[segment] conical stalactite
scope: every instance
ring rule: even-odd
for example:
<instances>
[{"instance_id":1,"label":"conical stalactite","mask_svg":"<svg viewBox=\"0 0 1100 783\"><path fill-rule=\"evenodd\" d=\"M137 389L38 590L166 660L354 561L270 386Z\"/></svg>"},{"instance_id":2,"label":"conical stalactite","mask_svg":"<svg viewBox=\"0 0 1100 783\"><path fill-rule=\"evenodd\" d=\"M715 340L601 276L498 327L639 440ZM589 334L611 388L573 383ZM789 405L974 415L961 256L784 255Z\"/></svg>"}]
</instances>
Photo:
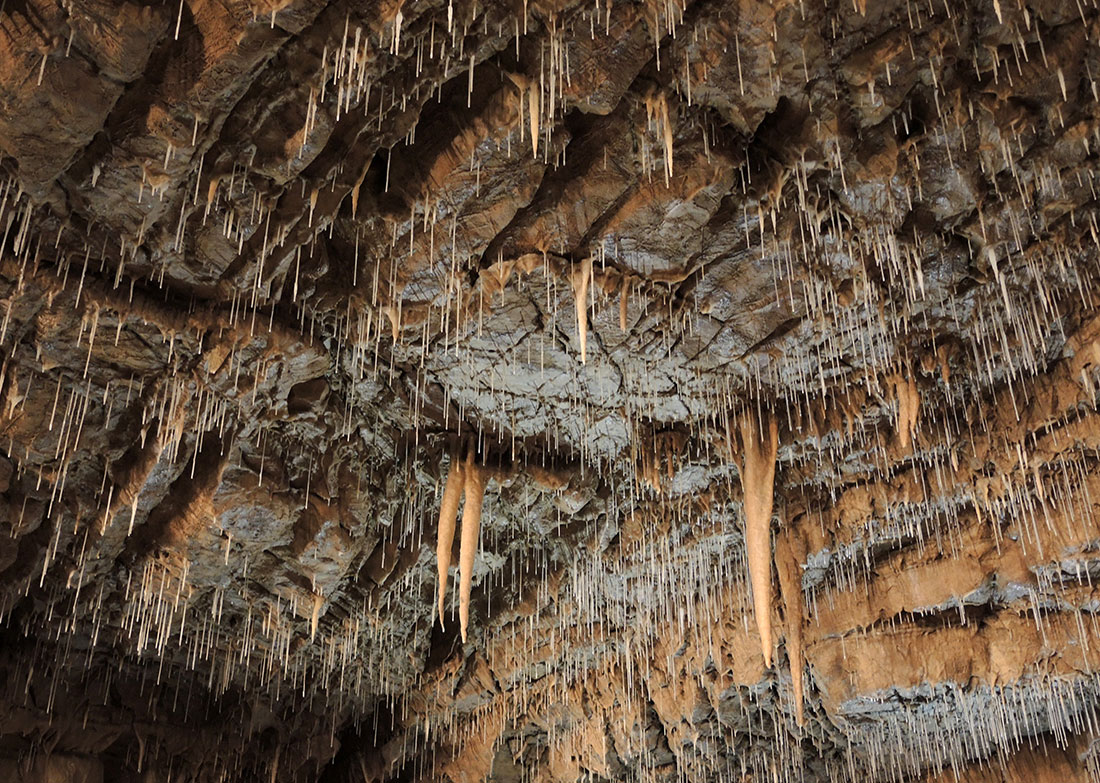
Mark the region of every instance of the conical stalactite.
<instances>
[{"instance_id":1,"label":"conical stalactite","mask_svg":"<svg viewBox=\"0 0 1100 783\"><path fill-rule=\"evenodd\" d=\"M471 446L463 468L463 491L465 498L462 519L460 545L460 560L459 609L461 640L466 643L469 621L469 612L472 589L473 572L478 547L481 524L481 514L485 489L490 475L488 470L474 462L474 454Z\"/></svg>"},{"instance_id":2,"label":"conical stalactite","mask_svg":"<svg viewBox=\"0 0 1100 783\"><path fill-rule=\"evenodd\" d=\"M437 558L438 588L437 615L440 626L444 623L444 604L449 578L449 570L453 545L458 509L466 483L465 466L456 453L452 453L441 501L438 521L436 554Z\"/></svg>"},{"instance_id":3,"label":"conical stalactite","mask_svg":"<svg viewBox=\"0 0 1100 783\"><path fill-rule=\"evenodd\" d=\"M897 374L890 378L893 394L897 404L897 420L896 429L899 444L904 451L909 448L920 419L921 396L912 373L905 375Z\"/></svg>"},{"instance_id":4,"label":"conical stalactite","mask_svg":"<svg viewBox=\"0 0 1100 783\"><path fill-rule=\"evenodd\" d=\"M576 316L578 338L580 349L580 359L582 364L586 364L587 350L588 320L588 297L589 287L593 272L593 257L587 257L569 271L569 279L573 292Z\"/></svg>"},{"instance_id":5,"label":"conical stalactite","mask_svg":"<svg viewBox=\"0 0 1100 783\"><path fill-rule=\"evenodd\" d=\"M742 454L741 479L744 500L745 548L753 599L753 607L765 665L770 668L773 649L771 625L772 563L771 520L774 497L773 493L778 442L778 423L773 415L767 414L760 423L751 407L741 415L740 430Z\"/></svg>"},{"instance_id":6,"label":"conical stalactite","mask_svg":"<svg viewBox=\"0 0 1100 783\"><path fill-rule=\"evenodd\" d=\"M778 535L775 546L776 567L783 606L783 615L786 628L787 652L789 661L796 722L799 727L805 727L804 708L805 701L804 688L803 618L805 610L802 586L802 567L807 555L805 542L797 525L798 520L792 520Z\"/></svg>"}]
</instances>

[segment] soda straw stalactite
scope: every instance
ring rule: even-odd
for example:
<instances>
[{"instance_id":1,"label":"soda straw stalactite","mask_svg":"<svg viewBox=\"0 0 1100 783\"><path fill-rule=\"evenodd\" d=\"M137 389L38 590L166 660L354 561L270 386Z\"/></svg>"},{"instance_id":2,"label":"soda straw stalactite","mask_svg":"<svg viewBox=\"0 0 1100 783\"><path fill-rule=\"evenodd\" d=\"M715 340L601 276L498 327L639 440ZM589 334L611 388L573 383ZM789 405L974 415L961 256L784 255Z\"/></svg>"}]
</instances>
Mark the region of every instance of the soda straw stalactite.
<instances>
[{"instance_id":1,"label":"soda straw stalactite","mask_svg":"<svg viewBox=\"0 0 1100 783\"><path fill-rule=\"evenodd\" d=\"M574 296L581 364L585 364L587 355L588 314L588 305L587 301L590 282L593 270L593 257L587 257L569 271L569 278Z\"/></svg>"}]
</instances>

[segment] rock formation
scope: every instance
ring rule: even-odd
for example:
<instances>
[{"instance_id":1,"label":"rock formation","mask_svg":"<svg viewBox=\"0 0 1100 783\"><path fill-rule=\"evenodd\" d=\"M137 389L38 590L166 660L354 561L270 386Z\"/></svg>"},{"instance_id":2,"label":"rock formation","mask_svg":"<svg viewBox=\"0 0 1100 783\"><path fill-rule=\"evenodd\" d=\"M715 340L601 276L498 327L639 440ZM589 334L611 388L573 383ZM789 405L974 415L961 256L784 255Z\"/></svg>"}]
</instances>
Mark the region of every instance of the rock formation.
<instances>
[{"instance_id":1,"label":"rock formation","mask_svg":"<svg viewBox=\"0 0 1100 783\"><path fill-rule=\"evenodd\" d=\"M1100 781L1100 409L1100 94L1100 5L1094 0L8 0L0 5L0 779L28 783L661 782Z\"/></svg>"}]
</instances>

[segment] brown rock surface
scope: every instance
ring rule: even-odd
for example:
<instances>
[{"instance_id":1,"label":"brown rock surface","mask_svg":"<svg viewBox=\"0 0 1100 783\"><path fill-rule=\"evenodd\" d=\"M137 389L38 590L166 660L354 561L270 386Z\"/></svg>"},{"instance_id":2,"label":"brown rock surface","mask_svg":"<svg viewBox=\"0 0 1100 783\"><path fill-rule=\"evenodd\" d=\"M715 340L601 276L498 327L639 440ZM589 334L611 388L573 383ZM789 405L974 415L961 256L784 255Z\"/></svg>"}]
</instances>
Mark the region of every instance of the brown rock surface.
<instances>
[{"instance_id":1,"label":"brown rock surface","mask_svg":"<svg viewBox=\"0 0 1100 783\"><path fill-rule=\"evenodd\" d=\"M629 781L803 782L1100 781L1100 458L1099 11L1094 0L842 0L390 0L362 3L339 0L11 0L0 4L0 779L23 783ZM484 497L476 543L438 530L449 465L469 448ZM776 423L774 492L753 485L740 422ZM451 543L449 578L439 625L437 565ZM754 602L746 553L746 494L753 523Z\"/></svg>"}]
</instances>

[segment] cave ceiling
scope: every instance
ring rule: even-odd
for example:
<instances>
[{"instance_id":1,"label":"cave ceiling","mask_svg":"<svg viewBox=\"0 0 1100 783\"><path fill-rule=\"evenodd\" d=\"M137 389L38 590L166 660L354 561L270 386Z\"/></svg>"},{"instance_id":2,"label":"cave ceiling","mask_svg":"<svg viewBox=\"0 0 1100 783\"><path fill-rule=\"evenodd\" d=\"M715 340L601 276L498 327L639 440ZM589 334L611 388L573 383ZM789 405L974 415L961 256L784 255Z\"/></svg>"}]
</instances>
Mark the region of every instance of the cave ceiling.
<instances>
[{"instance_id":1,"label":"cave ceiling","mask_svg":"<svg viewBox=\"0 0 1100 783\"><path fill-rule=\"evenodd\" d=\"M1100 780L1100 592L1100 252L1097 149L1100 145L1100 8L1094 0L172 0L0 1L0 779L31 783L619 782L1094 781Z\"/></svg>"}]
</instances>

